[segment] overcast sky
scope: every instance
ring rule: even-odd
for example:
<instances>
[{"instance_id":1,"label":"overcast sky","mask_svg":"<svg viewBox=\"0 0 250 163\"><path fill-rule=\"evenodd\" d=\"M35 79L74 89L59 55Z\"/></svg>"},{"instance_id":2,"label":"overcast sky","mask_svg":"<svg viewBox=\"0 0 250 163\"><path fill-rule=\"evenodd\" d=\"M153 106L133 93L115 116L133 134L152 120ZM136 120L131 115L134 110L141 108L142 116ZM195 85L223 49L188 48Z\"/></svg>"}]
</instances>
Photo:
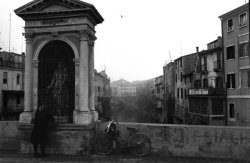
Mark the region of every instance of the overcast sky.
<instances>
[{"instance_id":1,"label":"overcast sky","mask_svg":"<svg viewBox=\"0 0 250 163\"><path fill-rule=\"evenodd\" d=\"M97 38L95 46L95 68L99 71L106 69L108 75L112 81L121 79L122 78L129 81L144 80L153 78L162 74L164 64L181 56L195 52L197 45L201 50L206 48L206 44L216 39L221 33L220 21L219 16L248 2L248 0L156 0L86 0L85 2L92 3L104 18L104 23L96 25L96 34ZM1 0L0 3L1 8L0 13L0 45L5 51L9 51L9 35L10 13L11 15L11 29L10 50L18 53L25 52L25 40L22 35L24 25L24 21L15 15L13 10L31 1L29 0Z\"/></svg>"}]
</instances>

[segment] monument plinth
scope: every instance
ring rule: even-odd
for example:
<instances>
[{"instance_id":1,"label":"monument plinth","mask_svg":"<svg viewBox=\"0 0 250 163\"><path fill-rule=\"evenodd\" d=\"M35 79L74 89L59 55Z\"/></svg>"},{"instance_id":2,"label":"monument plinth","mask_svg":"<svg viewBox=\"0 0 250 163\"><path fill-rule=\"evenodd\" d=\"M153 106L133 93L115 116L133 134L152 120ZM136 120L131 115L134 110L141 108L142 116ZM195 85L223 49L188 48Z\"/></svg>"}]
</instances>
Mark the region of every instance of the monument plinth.
<instances>
[{"instance_id":1,"label":"monument plinth","mask_svg":"<svg viewBox=\"0 0 250 163\"><path fill-rule=\"evenodd\" d=\"M59 137L63 139L59 140L53 140L63 144L67 137L62 134L74 133L71 138L77 142L83 143L87 141L91 142L91 136L94 132L93 123L98 119L98 115L94 107L94 43L96 39L95 32L95 26L103 21L102 17L93 5L79 0L35 0L15 10L15 13L25 21L26 54L25 63L25 80L24 111L20 116L19 125L20 133L22 140L20 151L26 153L30 150L30 145L27 138L31 129L31 121L37 108L44 103L59 125L53 132L55 138ZM83 138L73 135L86 134L85 140L79 140ZM53 145L49 147L49 152L54 153ZM66 148L71 144L73 149L74 143L68 143ZM77 151L67 152L73 154L77 154Z\"/></svg>"}]
</instances>

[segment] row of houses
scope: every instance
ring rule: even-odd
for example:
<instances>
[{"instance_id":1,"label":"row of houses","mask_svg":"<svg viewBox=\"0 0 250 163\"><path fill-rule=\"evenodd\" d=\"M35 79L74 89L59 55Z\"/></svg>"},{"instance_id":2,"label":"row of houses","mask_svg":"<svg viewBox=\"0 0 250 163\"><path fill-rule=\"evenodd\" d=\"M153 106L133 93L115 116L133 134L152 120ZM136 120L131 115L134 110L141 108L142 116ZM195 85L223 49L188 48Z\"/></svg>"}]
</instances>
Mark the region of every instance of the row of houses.
<instances>
[{"instance_id":1,"label":"row of houses","mask_svg":"<svg viewBox=\"0 0 250 163\"><path fill-rule=\"evenodd\" d=\"M24 77L25 57L25 53L19 54L10 52L0 51L0 120L19 120L19 115L24 109ZM110 106L110 96L111 92L110 83L110 79L107 75L105 71L97 72L95 69L95 107L99 114L99 118L102 119L108 117L109 110Z\"/></svg>"},{"instance_id":2,"label":"row of houses","mask_svg":"<svg viewBox=\"0 0 250 163\"><path fill-rule=\"evenodd\" d=\"M248 3L220 16L221 24L222 36L207 44L207 49L200 52L198 46L195 53L179 57L173 62L169 63L163 67L163 75L154 79L153 90L155 116L163 123L195 124L200 125L233 125L250 126L250 71L249 36L249 12Z\"/></svg>"}]
</instances>

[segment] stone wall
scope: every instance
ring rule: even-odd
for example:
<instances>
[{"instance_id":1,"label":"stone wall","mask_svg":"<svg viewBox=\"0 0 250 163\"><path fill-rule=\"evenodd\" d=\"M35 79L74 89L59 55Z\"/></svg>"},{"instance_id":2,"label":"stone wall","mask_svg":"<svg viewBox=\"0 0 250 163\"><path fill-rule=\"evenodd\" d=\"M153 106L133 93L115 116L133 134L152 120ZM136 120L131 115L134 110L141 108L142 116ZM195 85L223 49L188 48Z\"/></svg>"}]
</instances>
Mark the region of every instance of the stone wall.
<instances>
[{"instance_id":1,"label":"stone wall","mask_svg":"<svg viewBox=\"0 0 250 163\"><path fill-rule=\"evenodd\" d=\"M127 133L126 127L134 127L140 132L144 133L151 138L152 146L152 153L157 153L161 155L188 157L200 157L223 158L233 158L246 159L250 160L250 127L227 127L223 126L219 127L211 126L201 126L179 125L154 124L138 123L129 123L121 122L118 127L123 139ZM74 127L74 133L69 130L65 130L65 126L60 126L61 129L56 131L62 133L59 135L61 139L55 137L57 134L52 137L64 142L62 146L58 147L62 150L67 150L67 152L61 152L68 154L87 154L90 148L91 149L89 140L93 137L93 131L84 134L84 132L92 130L78 126ZM24 144L20 140L18 135L20 134L17 127L18 122L14 121L0 121L0 150L16 150L20 149L19 144ZM102 132L106 127L107 123L96 123L96 132ZM75 141L75 139L80 140L79 138L85 137L87 138L83 144L80 142ZM78 131L84 135L79 134L76 139L71 135ZM68 147L69 144L74 145L78 145L73 148ZM31 147L27 140L27 145L29 151ZM27 148L23 148L23 153L27 153ZM63 140L61 135L65 135L65 139ZM67 149L73 149L70 151ZM81 151L85 149L87 151ZM56 153L54 150L52 153Z\"/></svg>"},{"instance_id":2,"label":"stone wall","mask_svg":"<svg viewBox=\"0 0 250 163\"><path fill-rule=\"evenodd\" d=\"M17 150L19 148L19 144L17 124L19 122L15 121L0 121L0 150Z\"/></svg>"},{"instance_id":3,"label":"stone wall","mask_svg":"<svg viewBox=\"0 0 250 163\"><path fill-rule=\"evenodd\" d=\"M147 135L151 138L152 146L152 152L164 155L174 156L189 157L200 157L223 158L229 158L250 159L250 128L242 127L231 127L199 126L177 125L154 124L132 123L119 123L119 129L122 137L127 134L126 127L132 127L137 128L139 132L145 133ZM96 125L98 131L102 131L106 126L103 122Z\"/></svg>"}]
</instances>

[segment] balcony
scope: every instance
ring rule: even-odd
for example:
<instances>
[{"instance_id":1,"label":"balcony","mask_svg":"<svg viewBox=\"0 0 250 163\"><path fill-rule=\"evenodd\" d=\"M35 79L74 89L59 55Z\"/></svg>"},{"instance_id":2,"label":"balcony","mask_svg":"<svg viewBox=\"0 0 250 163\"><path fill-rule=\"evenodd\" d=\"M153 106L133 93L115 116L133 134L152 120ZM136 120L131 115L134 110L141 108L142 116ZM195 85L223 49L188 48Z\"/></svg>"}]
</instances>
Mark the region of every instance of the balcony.
<instances>
[{"instance_id":1,"label":"balcony","mask_svg":"<svg viewBox=\"0 0 250 163\"><path fill-rule=\"evenodd\" d=\"M207 69L207 65L206 64L204 65L196 66L196 72L199 73L208 73Z\"/></svg>"},{"instance_id":2,"label":"balcony","mask_svg":"<svg viewBox=\"0 0 250 163\"><path fill-rule=\"evenodd\" d=\"M215 72L219 72L223 71L222 64L222 62L220 61L216 61L213 63L214 69Z\"/></svg>"},{"instance_id":3,"label":"balcony","mask_svg":"<svg viewBox=\"0 0 250 163\"><path fill-rule=\"evenodd\" d=\"M23 67L22 63L18 63L10 61L8 61L0 60L0 67L11 68L18 69L22 69Z\"/></svg>"},{"instance_id":4,"label":"balcony","mask_svg":"<svg viewBox=\"0 0 250 163\"><path fill-rule=\"evenodd\" d=\"M205 88L201 89L189 89L188 94L190 96L221 96L226 95L226 89L224 88Z\"/></svg>"}]
</instances>

